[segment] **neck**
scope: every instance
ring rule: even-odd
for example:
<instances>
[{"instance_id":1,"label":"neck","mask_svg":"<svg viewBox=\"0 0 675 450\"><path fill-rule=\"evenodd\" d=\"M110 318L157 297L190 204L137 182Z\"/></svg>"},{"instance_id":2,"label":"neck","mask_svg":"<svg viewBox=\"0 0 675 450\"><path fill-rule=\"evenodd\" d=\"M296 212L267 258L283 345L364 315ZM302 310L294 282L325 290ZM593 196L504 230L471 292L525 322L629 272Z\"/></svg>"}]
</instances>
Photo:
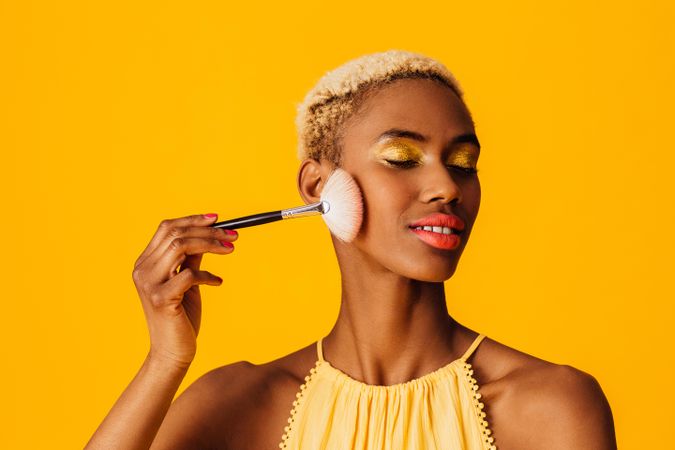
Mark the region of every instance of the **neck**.
<instances>
[{"instance_id":1,"label":"neck","mask_svg":"<svg viewBox=\"0 0 675 450\"><path fill-rule=\"evenodd\" d=\"M333 328L323 341L324 357L330 364L358 380L371 385L390 385L404 382L420 377L437 369L460 357L473 338L475 334L457 322L448 314L443 283L413 280L380 268L377 273L363 269L363 265L353 264L356 269L346 270L341 267L342 277L342 295L340 312Z\"/></svg>"}]
</instances>

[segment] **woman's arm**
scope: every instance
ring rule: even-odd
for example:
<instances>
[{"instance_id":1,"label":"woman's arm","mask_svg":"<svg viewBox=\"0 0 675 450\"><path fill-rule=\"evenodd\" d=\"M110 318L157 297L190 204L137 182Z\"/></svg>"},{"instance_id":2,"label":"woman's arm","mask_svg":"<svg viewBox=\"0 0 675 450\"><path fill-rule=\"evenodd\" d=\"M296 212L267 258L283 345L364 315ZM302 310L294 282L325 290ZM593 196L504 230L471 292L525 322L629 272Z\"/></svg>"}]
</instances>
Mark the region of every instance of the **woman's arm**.
<instances>
[{"instance_id":1,"label":"woman's arm","mask_svg":"<svg viewBox=\"0 0 675 450\"><path fill-rule=\"evenodd\" d=\"M182 366L153 355L149 352L142 366L132 381L119 398L87 444L86 449L149 449L159 428L170 406L176 392L187 372L189 366Z\"/></svg>"},{"instance_id":2,"label":"woman's arm","mask_svg":"<svg viewBox=\"0 0 675 450\"><path fill-rule=\"evenodd\" d=\"M540 370L530 370L518 384L511 396L509 416L513 425L511 429L505 428L501 435L508 434L503 441L509 443L511 448L526 450L544 449L551 450L616 450L617 447L612 412L608 401L598 381L591 375L568 365L557 365L548 365ZM495 443L499 449L499 433Z\"/></svg>"},{"instance_id":3,"label":"woman's arm","mask_svg":"<svg viewBox=\"0 0 675 450\"><path fill-rule=\"evenodd\" d=\"M613 450L617 449L613 417L610 405L598 381L592 375L565 364L558 370L558 374L552 378L558 384L550 389L547 396L549 403L551 415L547 424L541 428L547 434L542 437L542 442L548 444L544 447L553 450Z\"/></svg>"},{"instance_id":4,"label":"woman's arm","mask_svg":"<svg viewBox=\"0 0 675 450\"><path fill-rule=\"evenodd\" d=\"M202 302L199 284L221 285L223 280L207 271L199 270L203 253L228 254L235 250L231 242L237 239L238 233L210 226L216 219L216 215L193 215L175 219L162 221L151 241L135 263L132 275L144 312L150 336L150 350L140 370L95 432L86 447L90 449L149 449L172 403L173 398L196 354L196 341L201 322Z\"/></svg>"}]
</instances>

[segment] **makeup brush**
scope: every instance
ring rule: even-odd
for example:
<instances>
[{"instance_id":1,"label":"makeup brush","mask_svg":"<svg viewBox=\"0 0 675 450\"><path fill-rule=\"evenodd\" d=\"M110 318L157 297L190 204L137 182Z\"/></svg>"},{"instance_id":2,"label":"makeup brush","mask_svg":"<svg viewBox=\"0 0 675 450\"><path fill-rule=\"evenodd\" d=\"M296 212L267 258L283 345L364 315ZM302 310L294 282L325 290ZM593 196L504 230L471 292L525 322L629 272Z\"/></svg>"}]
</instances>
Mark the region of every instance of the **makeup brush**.
<instances>
[{"instance_id":1,"label":"makeup brush","mask_svg":"<svg viewBox=\"0 0 675 450\"><path fill-rule=\"evenodd\" d=\"M317 215L321 214L329 229L337 238L344 242L351 242L358 232L361 226L363 213L363 201L361 191L352 176L341 168L336 168L329 176L321 193L319 202L287 209L256 214L214 223L210 226L218 228L234 229L248 227L276 221Z\"/></svg>"}]
</instances>

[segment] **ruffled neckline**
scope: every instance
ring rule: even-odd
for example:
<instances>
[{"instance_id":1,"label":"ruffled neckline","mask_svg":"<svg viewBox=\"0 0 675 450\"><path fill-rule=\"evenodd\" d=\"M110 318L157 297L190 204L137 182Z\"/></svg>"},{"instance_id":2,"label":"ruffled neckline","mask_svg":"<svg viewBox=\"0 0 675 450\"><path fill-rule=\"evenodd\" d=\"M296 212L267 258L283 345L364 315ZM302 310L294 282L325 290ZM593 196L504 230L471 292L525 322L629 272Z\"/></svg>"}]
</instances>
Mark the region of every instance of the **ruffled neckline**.
<instances>
[{"instance_id":1,"label":"ruffled neckline","mask_svg":"<svg viewBox=\"0 0 675 450\"><path fill-rule=\"evenodd\" d=\"M464 359L460 357L433 371L416 378L403 382L397 383L390 385L385 385L369 384L356 379L339 369L335 367L329 362L325 360L316 361L316 367L325 366L327 370L334 374L338 378L345 382L356 386L365 390L395 390L404 389L424 384L445 374L455 368L460 368L465 363Z\"/></svg>"}]
</instances>

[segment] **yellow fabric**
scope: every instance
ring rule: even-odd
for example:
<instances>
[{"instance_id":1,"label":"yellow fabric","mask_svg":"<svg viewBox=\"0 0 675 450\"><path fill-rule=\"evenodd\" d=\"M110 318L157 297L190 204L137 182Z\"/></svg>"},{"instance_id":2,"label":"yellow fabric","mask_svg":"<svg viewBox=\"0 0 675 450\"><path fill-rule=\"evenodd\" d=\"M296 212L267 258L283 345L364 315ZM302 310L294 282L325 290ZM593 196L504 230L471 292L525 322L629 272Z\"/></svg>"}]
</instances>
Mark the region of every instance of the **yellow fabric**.
<instances>
[{"instance_id":1,"label":"yellow fabric","mask_svg":"<svg viewBox=\"0 0 675 450\"><path fill-rule=\"evenodd\" d=\"M369 385L354 379L323 359L321 338L317 343L317 361L297 393L279 448L286 449L319 450L433 450L495 450L494 440L489 429L478 385L473 377L473 370L467 359L486 335L480 334L462 356L443 367L414 380L389 386Z\"/></svg>"}]
</instances>

